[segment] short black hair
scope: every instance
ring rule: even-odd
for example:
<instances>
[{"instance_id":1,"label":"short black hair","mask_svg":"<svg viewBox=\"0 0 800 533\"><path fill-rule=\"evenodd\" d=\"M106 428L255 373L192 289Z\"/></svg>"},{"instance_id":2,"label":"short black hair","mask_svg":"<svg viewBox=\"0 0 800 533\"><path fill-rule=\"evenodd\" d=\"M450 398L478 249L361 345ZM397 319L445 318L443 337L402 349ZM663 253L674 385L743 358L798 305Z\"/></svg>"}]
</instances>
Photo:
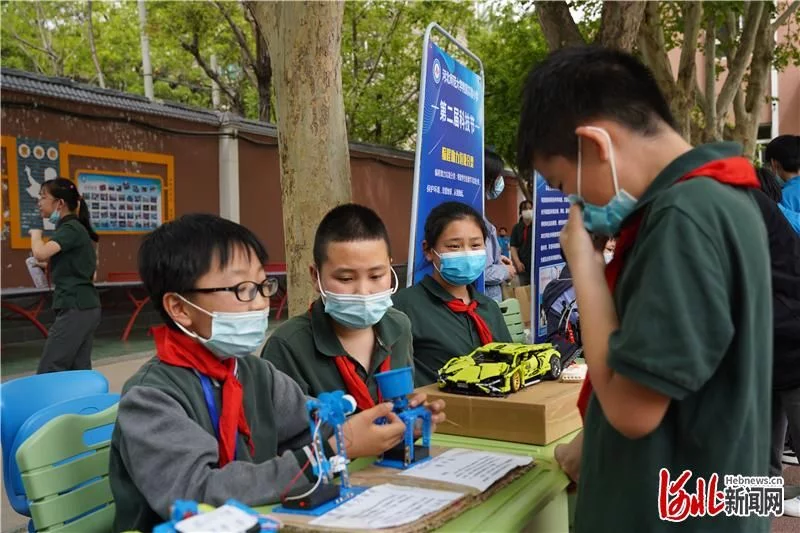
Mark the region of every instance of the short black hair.
<instances>
[{"instance_id":1,"label":"short black hair","mask_svg":"<svg viewBox=\"0 0 800 533\"><path fill-rule=\"evenodd\" d=\"M636 58L628 53L598 46L581 46L561 49L551 53L530 71L523 92L522 110L518 133L517 165L522 176L531 175L533 155L554 156L559 155L576 161L578 146L575 130L589 120L610 119L644 135L653 135L659 131L662 122L675 130L675 122L667 102L650 70Z\"/></svg>"},{"instance_id":2,"label":"short black hair","mask_svg":"<svg viewBox=\"0 0 800 533\"><path fill-rule=\"evenodd\" d=\"M526 205L530 204L532 208L532 201L526 199L519 203L519 214L521 215L522 213L525 209Z\"/></svg>"},{"instance_id":3,"label":"short black hair","mask_svg":"<svg viewBox=\"0 0 800 533\"><path fill-rule=\"evenodd\" d=\"M772 200L776 203L780 203L782 199L782 188L779 177L766 167L763 166L756 169L756 172L761 186L761 190Z\"/></svg>"},{"instance_id":4,"label":"short black hair","mask_svg":"<svg viewBox=\"0 0 800 533\"><path fill-rule=\"evenodd\" d=\"M800 136L787 134L776 137L768 144L765 150L765 162L767 163L773 160L778 162L785 172L796 173L800 170Z\"/></svg>"},{"instance_id":5,"label":"short black hair","mask_svg":"<svg viewBox=\"0 0 800 533\"><path fill-rule=\"evenodd\" d=\"M181 294L195 287L197 280L211 270L211 261L216 255L221 269L227 266L237 248L243 248L249 256L254 253L261 264L265 264L268 258L266 250L254 233L244 226L212 214L187 214L173 221L165 223L144 237L138 252L139 274L152 302L166 324L172 328L176 326L163 307L163 295L174 292Z\"/></svg>"},{"instance_id":6,"label":"short black hair","mask_svg":"<svg viewBox=\"0 0 800 533\"><path fill-rule=\"evenodd\" d=\"M333 242L352 242L372 240L383 240L386 244L389 255L391 258L391 246L386 226L376 212L369 208L359 204L349 203L334 208L324 216L317 229L314 242L313 253L315 265L319 268L327 258L327 246Z\"/></svg>"},{"instance_id":7,"label":"short black hair","mask_svg":"<svg viewBox=\"0 0 800 533\"><path fill-rule=\"evenodd\" d=\"M425 241L428 247L433 248L441 235L450 223L457 220L471 219L480 227L484 240L488 235L488 231L482 216L472 207L466 204L459 202L452 201L443 203L432 209L426 220L424 230Z\"/></svg>"},{"instance_id":8,"label":"short black hair","mask_svg":"<svg viewBox=\"0 0 800 533\"><path fill-rule=\"evenodd\" d=\"M499 176L503 173L505 166L504 162L501 156L487 148L484 153L484 178L486 182L491 183Z\"/></svg>"}]
</instances>

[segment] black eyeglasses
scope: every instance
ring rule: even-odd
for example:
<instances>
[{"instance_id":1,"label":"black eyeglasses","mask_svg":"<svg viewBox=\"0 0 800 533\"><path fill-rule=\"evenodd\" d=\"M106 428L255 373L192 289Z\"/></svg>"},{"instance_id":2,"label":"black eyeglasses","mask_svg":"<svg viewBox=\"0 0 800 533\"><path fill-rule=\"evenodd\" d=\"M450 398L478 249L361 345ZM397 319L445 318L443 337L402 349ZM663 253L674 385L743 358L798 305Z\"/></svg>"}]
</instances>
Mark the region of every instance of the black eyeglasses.
<instances>
[{"instance_id":1,"label":"black eyeglasses","mask_svg":"<svg viewBox=\"0 0 800 533\"><path fill-rule=\"evenodd\" d=\"M259 292L264 298L269 298L275 295L278 289L278 280L275 278L266 278L263 282L259 283L252 281L244 281L230 287L212 288L197 288L186 291L188 293L192 292L199 293L229 292L233 292L238 300L245 303L253 301Z\"/></svg>"}]
</instances>

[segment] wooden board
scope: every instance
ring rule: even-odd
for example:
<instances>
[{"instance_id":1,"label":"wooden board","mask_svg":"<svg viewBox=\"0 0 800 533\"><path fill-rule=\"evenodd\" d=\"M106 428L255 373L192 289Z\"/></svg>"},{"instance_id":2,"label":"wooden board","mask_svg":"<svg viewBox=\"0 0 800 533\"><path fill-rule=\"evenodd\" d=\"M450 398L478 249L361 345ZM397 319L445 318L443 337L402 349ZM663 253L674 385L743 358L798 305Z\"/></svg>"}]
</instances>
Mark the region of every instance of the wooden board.
<instances>
[{"instance_id":1,"label":"wooden board","mask_svg":"<svg viewBox=\"0 0 800 533\"><path fill-rule=\"evenodd\" d=\"M402 470L371 465L350 475L352 486L370 487L387 483L436 490L443 490L464 493L463 497L440 511L426 516L412 523L397 527L377 530L366 530L344 529L314 526L310 524L317 516L272 513L283 525L281 531L314 532L334 532L351 531L355 532L378 531L386 533L416 533L434 530L464 512L477 506L508 485L535 467L535 462L528 465L514 469L483 492L471 487L400 475ZM431 456L437 456L450 448L431 447Z\"/></svg>"}]
</instances>

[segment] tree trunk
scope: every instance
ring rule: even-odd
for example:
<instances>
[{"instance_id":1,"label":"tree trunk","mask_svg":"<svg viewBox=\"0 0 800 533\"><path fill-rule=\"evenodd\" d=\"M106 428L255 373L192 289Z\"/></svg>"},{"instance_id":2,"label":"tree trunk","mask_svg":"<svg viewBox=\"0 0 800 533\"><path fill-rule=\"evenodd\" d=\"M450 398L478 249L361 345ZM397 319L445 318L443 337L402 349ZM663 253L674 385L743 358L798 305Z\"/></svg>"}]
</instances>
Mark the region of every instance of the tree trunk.
<instances>
[{"instance_id":1,"label":"tree trunk","mask_svg":"<svg viewBox=\"0 0 800 533\"><path fill-rule=\"evenodd\" d=\"M273 81L276 98L284 231L289 292L289 311L291 316L305 312L316 293L308 278L308 267L313 261L312 247L316 228L321 216L332 207L351 200L349 155L342 88L341 67L341 37L344 7L342 2L250 2L250 8L266 39L274 73Z\"/></svg>"},{"instance_id":2,"label":"tree trunk","mask_svg":"<svg viewBox=\"0 0 800 533\"><path fill-rule=\"evenodd\" d=\"M765 92L770 74L775 45L775 29L770 23L766 9L759 23L756 38L756 43L750 64L750 69L746 89L746 97L739 95L744 101L745 118L740 121L740 117L736 115L736 127L735 132L736 140L744 146L744 156L753 157L755 152L761 108L765 101ZM734 102L734 111L741 106L741 102Z\"/></svg>"},{"instance_id":3,"label":"tree trunk","mask_svg":"<svg viewBox=\"0 0 800 533\"><path fill-rule=\"evenodd\" d=\"M646 3L639 1L607 1L603 3L600 30L595 42L603 46L622 50L630 52L636 43L640 28L644 15Z\"/></svg>"},{"instance_id":4,"label":"tree trunk","mask_svg":"<svg viewBox=\"0 0 800 533\"><path fill-rule=\"evenodd\" d=\"M92 58L95 68L98 80L98 83L101 88L106 88L103 72L102 71L97 53L93 29L92 12L92 0L88 0L87 3L86 12L88 36Z\"/></svg>"},{"instance_id":5,"label":"tree trunk","mask_svg":"<svg viewBox=\"0 0 800 533\"><path fill-rule=\"evenodd\" d=\"M586 44L580 33L578 28L571 15L566 1L535 1L535 10L537 14L546 40L549 48L552 51L568 46L574 46Z\"/></svg>"},{"instance_id":6,"label":"tree trunk","mask_svg":"<svg viewBox=\"0 0 800 533\"><path fill-rule=\"evenodd\" d=\"M683 44L679 64L677 80L675 84L676 89L671 104L679 132L686 140L691 142L691 132L692 112L695 106L697 81L696 76L696 61L697 41L703 9L700 1L682 3L680 8L684 26Z\"/></svg>"}]
</instances>

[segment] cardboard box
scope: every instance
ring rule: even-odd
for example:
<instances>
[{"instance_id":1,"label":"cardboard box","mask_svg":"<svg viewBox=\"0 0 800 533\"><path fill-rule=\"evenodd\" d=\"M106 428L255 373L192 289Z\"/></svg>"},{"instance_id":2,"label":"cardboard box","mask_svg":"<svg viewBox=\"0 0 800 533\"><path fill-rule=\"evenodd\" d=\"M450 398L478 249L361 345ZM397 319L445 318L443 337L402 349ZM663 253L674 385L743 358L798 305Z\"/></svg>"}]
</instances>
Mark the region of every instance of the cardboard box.
<instances>
[{"instance_id":1,"label":"cardboard box","mask_svg":"<svg viewBox=\"0 0 800 533\"><path fill-rule=\"evenodd\" d=\"M514 297L519 301L522 319L526 327L530 327L531 323L531 286L514 287Z\"/></svg>"},{"instance_id":2,"label":"cardboard box","mask_svg":"<svg viewBox=\"0 0 800 533\"><path fill-rule=\"evenodd\" d=\"M448 422L437 426L437 433L483 438L545 446L580 428L582 423L576 404L582 383L565 383L554 381L544 381L503 398L496 398L447 393L440 390L436 384L417 389L427 394L429 400L440 398L445 400Z\"/></svg>"}]
</instances>

